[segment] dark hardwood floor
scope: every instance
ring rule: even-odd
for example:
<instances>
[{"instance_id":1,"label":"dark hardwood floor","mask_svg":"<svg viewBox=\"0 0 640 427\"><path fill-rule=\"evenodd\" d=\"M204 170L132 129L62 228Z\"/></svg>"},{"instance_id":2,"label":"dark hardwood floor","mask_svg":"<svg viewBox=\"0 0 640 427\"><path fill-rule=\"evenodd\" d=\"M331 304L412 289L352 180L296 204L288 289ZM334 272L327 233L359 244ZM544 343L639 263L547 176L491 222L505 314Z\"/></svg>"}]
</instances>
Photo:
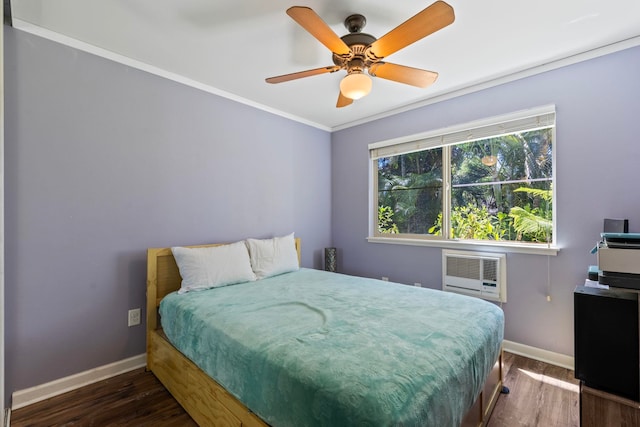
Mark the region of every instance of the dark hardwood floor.
<instances>
[{"instance_id":1,"label":"dark hardwood floor","mask_svg":"<svg viewBox=\"0 0 640 427\"><path fill-rule=\"evenodd\" d=\"M579 427L579 381L574 378L574 371L505 352L504 365L504 385L510 389L510 393L501 395L495 407L487 427Z\"/></svg>"},{"instance_id":2,"label":"dark hardwood floor","mask_svg":"<svg viewBox=\"0 0 640 427\"><path fill-rule=\"evenodd\" d=\"M197 426L152 374L140 369L13 411L11 418L11 427L82 426L181 426ZM487 427L515 427L520 426L535 427L570 427L579 426L578 383L573 377L573 371L561 368L505 352L504 371L504 382L511 392L500 396Z\"/></svg>"},{"instance_id":3,"label":"dark hardwood floor","mask_svg":"<svg viewBox=\"0 0 640 427\"><path fill-rule=\"evenodd\" d=\"M11 413L11 427L82 426L93 426L97 427L110 426L163 426L188 427L197 425L173 398L152 373L141 368L19 409Z\"/></svg>"}]
</instances>

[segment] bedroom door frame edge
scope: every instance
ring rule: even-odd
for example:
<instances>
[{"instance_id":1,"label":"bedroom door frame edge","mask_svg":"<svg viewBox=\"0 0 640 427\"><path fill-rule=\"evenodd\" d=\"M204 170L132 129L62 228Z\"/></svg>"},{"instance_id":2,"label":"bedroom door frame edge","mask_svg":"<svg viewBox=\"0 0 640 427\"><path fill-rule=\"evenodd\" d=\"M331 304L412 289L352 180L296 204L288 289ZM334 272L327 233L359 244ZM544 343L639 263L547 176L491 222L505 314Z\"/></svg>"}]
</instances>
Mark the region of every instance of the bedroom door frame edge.
<instances>
[{"instance_id":1,"label":"bedroom door frame edge","mask_svg":"<svg viewBox=\"0 0 640 427\"><path fill-rule=\"evenodd\" d=\"M4 347L5 327L5 312L4 289L5 267L4 259L5 249L4 208L5 191L4 182L4 19L5 7L3 1L0 5L0 12L2 12L3 22L3 28L0 34L0 427L9 427L4 423L8 423L9 413L7 408L5 411L5 351Z\"/></svg>"}]
</instances>

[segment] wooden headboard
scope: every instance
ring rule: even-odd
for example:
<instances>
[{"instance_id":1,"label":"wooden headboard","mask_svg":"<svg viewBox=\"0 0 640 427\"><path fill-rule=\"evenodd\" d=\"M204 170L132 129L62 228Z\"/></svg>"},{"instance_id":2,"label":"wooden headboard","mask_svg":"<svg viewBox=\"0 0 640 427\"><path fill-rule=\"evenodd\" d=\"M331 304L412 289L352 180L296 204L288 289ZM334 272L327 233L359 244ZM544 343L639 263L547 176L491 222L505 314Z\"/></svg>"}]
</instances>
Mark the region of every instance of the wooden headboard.
<instances>
[{"instance_id":1,"label":"wooden headboard","mask_svg":"<svg viewBox=\"0 0 640 427\"><path fill-rule=\"evenodd\" d=\"M158 329L159 325L159 318L158 309L160 302L167 294L180 289L182 279L170 247L168 248L148 248L147 253L147 331L148 332ZM301 259L301 243L300 238L295 238L296 249L299 263ZM186 247L212 247L224 245L225 243L213 244L190 246Z\"/></svg>"}]
</instances>

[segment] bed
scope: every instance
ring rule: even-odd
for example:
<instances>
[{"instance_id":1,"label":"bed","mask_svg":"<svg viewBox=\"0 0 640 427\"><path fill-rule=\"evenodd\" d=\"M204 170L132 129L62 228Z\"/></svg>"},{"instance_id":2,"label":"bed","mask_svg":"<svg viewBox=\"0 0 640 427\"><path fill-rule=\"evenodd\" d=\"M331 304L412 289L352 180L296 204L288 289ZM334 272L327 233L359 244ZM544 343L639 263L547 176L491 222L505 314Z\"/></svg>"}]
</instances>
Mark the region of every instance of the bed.
<instances>
[{"instance_id":1,"label":"bed","mask_svg":"<svg viewBox=\"0 0 640 427\"><path fill-rule=\"evenodd\" d=\"M252 281L179 295L183 279L171 248L152 248L148 250L147 303L147 366L199 425L207 426L403 425L448 426L481 426L486 424L502 387L502 349L503 318L501 309L482 300L439 291L302 268ZM300 239L295 239L296 262L300 260ZM222 246L215 244L188 248L212 248Z\"/></svg>"}]
</instances>

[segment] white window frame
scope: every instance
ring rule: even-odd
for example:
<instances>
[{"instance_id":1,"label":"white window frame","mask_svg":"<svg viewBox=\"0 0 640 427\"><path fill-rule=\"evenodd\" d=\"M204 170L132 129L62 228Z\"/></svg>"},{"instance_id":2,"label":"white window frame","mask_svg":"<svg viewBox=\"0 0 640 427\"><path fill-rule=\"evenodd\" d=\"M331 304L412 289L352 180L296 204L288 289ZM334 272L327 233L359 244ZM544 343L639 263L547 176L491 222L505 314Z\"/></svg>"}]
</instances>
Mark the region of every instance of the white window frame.
<instances>
[{"instance_id":1,"label":"white window frame","mask_svg":"<svg viewBox=\"0 0 640 427\"><path fill-rule=\"evenodd\" d=\"M370 170L369 183L369 234L367 240L372 243L380 243L438 247L442 248L513 252L549 255L556 255L560 248L557 244L556 161L556 139L555 120L556 114L554 105L547 105L448 127L436 130L369 144L369 166ZM553 125L552 164L553 175L552 200L554 208L552 213L553 231L553 242L543 244L509 241L485 241L450 239L441 236L425 235L391 237L377 233L378 219L377 198L378 170L375 159L392 156L483 139L516 132L537 127L547 127ZM443 174L450 174L450 163L445 160ZM450 195L450 188L444 188L444 197L448 199ZM444 206L450 206L450 201L445 199ZM442 212L447 222L449 214Z\"/></svg>"}]
</instances>

